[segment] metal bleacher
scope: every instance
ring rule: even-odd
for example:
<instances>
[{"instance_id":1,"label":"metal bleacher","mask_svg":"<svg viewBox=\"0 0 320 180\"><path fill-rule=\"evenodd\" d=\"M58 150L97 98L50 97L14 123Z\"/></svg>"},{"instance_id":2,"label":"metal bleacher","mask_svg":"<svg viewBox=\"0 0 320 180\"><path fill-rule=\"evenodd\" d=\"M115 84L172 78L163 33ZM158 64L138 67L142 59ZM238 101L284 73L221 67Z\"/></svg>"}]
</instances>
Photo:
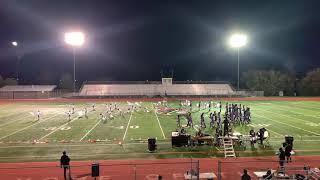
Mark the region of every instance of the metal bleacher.
<instances>
[{"instance_id":1,"label":"metal bleacher","mask_svg":"<svg viewBox=\"0 0 320 180\"><path fill-rule=\"evenodd\" d=\"M230 95L234 93L233 89L228 83L206 84L193 84L189 83L183 84L182 83L176 84L171 83L173 82L168 83L164 83L158 82L160 83L126 83L128 84L120 83L117 84L113 83L104 84L102 83L88 83L83 85L79 95L82 96L161 96L165 95L174 96L198 96L219 95Z\"/></svg>"},{"instance_id":2,"label":"metal bleacher","mask_svg":"<svg viewBox=\"0 0 320 180\"><path fill-rule=\"evenodd\" d=\"M8 85L1 88L0 89L1 92L36 92L49 91L53 91L56 87L56 85Z\"/></svg>"},{"instance_id":3,"label":"metal bleacher","mask_svg":"<svg viewBox=\"0 0 320 180\"><path fill-rule=\"evenodd\" d=\"M0 99L45 99L53 97L56 97L58 94L54 91L56 87L56 85L8 85L1 88L0 89Z\"/></svg>"}]
</instances>

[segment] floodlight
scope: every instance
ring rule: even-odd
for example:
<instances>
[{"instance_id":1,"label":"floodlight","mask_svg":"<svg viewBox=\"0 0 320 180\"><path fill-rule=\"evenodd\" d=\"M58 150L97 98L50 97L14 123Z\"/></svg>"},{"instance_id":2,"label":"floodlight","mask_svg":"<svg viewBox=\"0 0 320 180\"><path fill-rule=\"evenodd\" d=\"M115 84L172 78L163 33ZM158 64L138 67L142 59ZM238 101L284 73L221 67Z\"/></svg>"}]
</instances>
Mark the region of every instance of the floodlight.
<instances>
[{"instance_id":1,"label":"floodlight","mask_svg":"<svg viewBox=\"0 0 320 180\"><path fill-rule=\"evenodd\" d=\"M73 46L82 46L85 40L85 36L84 33L80 32L67 32L69 33L65 33L65 42L70 45Z\"/></svg>"},{"instance_id":2,"label":"floodlight","mask_svg":"<svg viewBox=\"0 0 320 180\"><path fill-rule=\"evenodd\" d=\"M12 45L16 47L17 45L18 47L18 43L15 41L11 42Z\"/></svg>"},{"instance_id":3,"label":"floodlight","mask_svg":"<svg viewBox=\"0 0 320 180\"><path fill-rule=\"evenodd\" d=\"M230 37L229 42L230 46L235 48L239 48L245 45L246 45L247 41L247 36L245 34L241 34L237 33L238 34L234 34Z\"/></svg>"},{"instance_id":4,"label":"floodlight","mask_svg":"<svg viewBox=\"0 0 320 180\"><path fill-rule=\"evenodd\" d=\"M233 48L237 48L237 52L238 58L237 56L238 63L237 84L237 90L239 90L239 87L240 83L239 85L240 80L239 69L240 64L239 62L240 60L239 55L240 47L245 46L247 43L247 36L245 34L239 33L235 33L237 34L233 34L230 38L228 44Z\"/></svg>"},{"instance_id":5,"label":"floodlight","mask_svg":"<svg viewBox=\"0 0 320 180\"><path fill-rule=\"evenodd\" d=\"M19 77L19 63L21 56L19 55L17 49L18 51L18 42L17 41L13 41L12 40L11 45L14 46L17 59L17 63L16 74L16 79L18 83Z\"/></svg>"},{"instance_id":6,"label":"floodlight","mask_svg":"<svg viewBox=\"0 0 320 180\"><path fill-rule=\"evenodd\" d=\"M65 33L65 39L64 39L66 44L73 46L73 59L74 63L73 70L74 75L72 76L74 77L73 82L73 90L75 93L76 73L76 48L74 47L79 47L83 45L85 40L85 36L84 33L77 31L79 32L69 32Z\"/></svg>"}]
</instances>

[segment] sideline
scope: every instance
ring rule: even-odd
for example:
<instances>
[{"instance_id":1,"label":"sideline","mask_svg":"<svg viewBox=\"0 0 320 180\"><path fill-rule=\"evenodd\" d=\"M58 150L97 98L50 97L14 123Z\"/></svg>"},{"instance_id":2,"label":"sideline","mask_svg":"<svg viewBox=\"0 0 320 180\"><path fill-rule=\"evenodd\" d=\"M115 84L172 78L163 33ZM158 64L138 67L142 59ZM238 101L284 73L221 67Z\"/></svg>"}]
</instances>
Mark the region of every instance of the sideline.
<instances>
[{"instance_id":1,"label":"sideline","mask_svg":"<svg viewBox=\"0 0 320 180\"><path fill-rule=\"evenodd\" d=\"M131 110L131 112L127 126L122 140L124 141L125 137L126 137L127 131L131 121L133 112L135 110Z\"/></svg>"},{"instance_id":2,"label":"sideline","mask_svg":"<svg viewBox=\"0 0 320 180\"><path fill-rule=\"evenodd\" d=\"M158 122L160 128L164 139L166 139L165 135L159 120L158 116L156 112L156 110L154 107L154 112Z\"/></svg>"},{"instance_id":3,"label":"sideline","mask_svg":"<svg viewBox=\"0 0 320 180\"><path fill-rule=\"evenodd\" d=\"M41 120L35 123L23 128L16 131L14 131L14 132L0 138L0 140L4 139L5 138L15 134L29 128L38 124L46 121L55 117L59 115L60 114L56 114L56 115L50 117L43 120Z\"/></svg>"}]
</instances>

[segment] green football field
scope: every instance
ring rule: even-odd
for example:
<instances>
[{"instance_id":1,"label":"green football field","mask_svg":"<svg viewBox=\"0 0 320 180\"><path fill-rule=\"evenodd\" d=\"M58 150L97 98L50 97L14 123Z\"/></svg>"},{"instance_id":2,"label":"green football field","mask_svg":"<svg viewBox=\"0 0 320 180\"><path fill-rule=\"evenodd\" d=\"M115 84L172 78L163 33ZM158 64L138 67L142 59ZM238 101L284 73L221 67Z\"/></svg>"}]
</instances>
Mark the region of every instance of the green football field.
<instances>
[{"instance_id":1,"label":"green football field","mask_svg":"<svg viewBox=\"0 0 320 180\"><path fill-rule=\"evenodd\" d=\"M111 102L98 102L74 103L75 112L69 121L67 113L73 107L72 103L57 103L33 102L0 104L0 162L35 161L57 160L62 151L66 150L73 159L83 160L100 159L118 159L151 158L192 157L223 157L223 152L221 148L207 145L176 148L171 148L171 132L177 129L176 121L177 111L167 112L162 111L162 105L157 105L158 102L116 102L122 113L118 112L106 113ZM247 125L234 125L233 130L245 135L252 129L257 130L264 126L271 135L265 147L257 144L252 148L248 142L244 142L243 146L236 148L238 156L249 156L274 155L277 150L283 143L285 135L290 135L294 137L294 148L297 155L320 155L320 102L304 101L228 101L230 103L238 103L250 107L253 121ZM194 135L199 127L200 114L204 111L207 127L203 132L214 136L215 129L209 129L208 109L199 110L194 107L192 113L195 128L186 128L189 134ZM154 153L147 152L147 140L150 136L157 138L158 150ZM179 101L168 101L168 108L175 109L179 107ZM134 111L128 110L133 103L138 108ZM83 116L85 107L88 111L87 117ZM40 110L40 120L37 120L37 110ZM181 123L185 126L186 120L182 118ZM95 104L95 111L92 110L92 104ZM199 101L193 101L194 106ZM106 118L102 119L101 112ZM211 112L219 110L213 108ZM223 105L227 102L222 100Z\"/></svg>"}]
</instances>

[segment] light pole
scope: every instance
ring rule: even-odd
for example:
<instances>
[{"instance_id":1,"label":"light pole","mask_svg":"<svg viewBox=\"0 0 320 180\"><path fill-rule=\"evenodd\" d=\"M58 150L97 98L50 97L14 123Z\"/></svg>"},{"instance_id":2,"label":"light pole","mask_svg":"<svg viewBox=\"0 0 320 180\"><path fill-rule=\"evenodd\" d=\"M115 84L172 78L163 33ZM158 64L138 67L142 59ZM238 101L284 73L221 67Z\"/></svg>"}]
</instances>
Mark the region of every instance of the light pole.
<instances>
[{"instance_id":1,"label":"light pole","mask_svg":"<svg viewBox=\"0 0 320 180\"><path fill-rule=\"evenodd\" d=\"M20 56L18 53L19 53L17 49L18 47L18 42L16 41L12 41L11 44L15 49L17 58L16 73L16 80L18 84L19 78L19 70Z\"/></svg>"},{"instance_id":2,"label":"light pole","mask_svg":"<svg viewBox=\"0 0 320 180\"><path fill-rule=\"evenodd\" d=\"M75 85L76 81L76 47L80 47L84 44L85 38L85 37L84 33L80 32L68 32L66 33L65 34L65 39L64 39L66 44L71 45L73 48L73 64L74 62L73 71L73 91L75 94L75 89L76 89Z\"/></svg>"},{"instance_id":3,"label":"light pole","mask_svg":"<svg viewBox=\"0 0 320 180\"><path fill-rule=\"evenodd\" d=\"M240 80L239 71L239 59L240 61L239 54L240 48L246 45L247 43L247 36L244 34L236 33L238 34L234 34L230 37L229 41L229 45L233 48L237 48L237 57L238 63L237 70L238 68L237 77L237 90L239 90L239 84Z\"/></svg>"}]
</instances>

